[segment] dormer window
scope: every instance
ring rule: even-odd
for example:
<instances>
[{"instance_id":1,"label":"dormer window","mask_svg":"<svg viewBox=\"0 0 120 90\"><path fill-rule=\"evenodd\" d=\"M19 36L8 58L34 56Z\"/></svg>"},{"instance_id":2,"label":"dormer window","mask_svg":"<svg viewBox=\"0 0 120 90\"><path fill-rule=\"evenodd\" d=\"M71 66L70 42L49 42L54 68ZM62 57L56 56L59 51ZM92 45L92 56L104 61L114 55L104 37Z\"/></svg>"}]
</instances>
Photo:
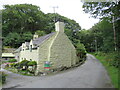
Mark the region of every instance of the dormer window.
<instances>
[{"instance_id":1,"label":"dormer window","mask_svg":"<svg viewBox=\"0 0 120 90\"><path fill-rule=\"evenodd\" d=\"M32 52L32 45L30 45L30 52Z\"/></svg>"}]
</instances>

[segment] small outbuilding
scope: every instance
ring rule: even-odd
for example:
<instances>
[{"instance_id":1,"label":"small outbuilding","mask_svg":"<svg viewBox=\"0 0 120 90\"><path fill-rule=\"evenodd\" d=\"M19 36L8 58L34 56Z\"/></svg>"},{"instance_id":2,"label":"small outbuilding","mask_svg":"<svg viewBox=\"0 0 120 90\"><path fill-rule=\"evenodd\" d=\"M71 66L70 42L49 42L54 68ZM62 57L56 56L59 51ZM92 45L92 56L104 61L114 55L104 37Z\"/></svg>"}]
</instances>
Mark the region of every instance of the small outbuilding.
<instances>
[{"instance_id":1,"label":"small outbuilding","mask_svg":"<svg viewBox=\"0 0 120 90\"><path fill-rule=\"evenodd\" d=\"M2 53L2 60L9 60L15 58L15 55L12 53Z\"/></svg>"}]
</instances>

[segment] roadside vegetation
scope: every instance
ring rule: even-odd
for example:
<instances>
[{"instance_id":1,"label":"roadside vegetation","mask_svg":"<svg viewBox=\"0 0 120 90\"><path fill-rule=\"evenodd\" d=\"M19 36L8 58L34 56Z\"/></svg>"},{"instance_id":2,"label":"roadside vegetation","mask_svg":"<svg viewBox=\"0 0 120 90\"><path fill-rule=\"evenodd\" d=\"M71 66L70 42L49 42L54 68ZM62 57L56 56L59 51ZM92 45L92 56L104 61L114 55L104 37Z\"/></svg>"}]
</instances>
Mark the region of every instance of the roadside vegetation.
<instances>
[{"instance_id":1,"label":"roadside vegetation","mask_svg":"<svg viewBox=\"0 0 120 90\"><path fill-rule=\"evenodd\" d=\"M17 60L14 59L12 59L7 62L9 63L5 63L5 69L6 69L15 73L21 74L24 75L32 76L35 75L35 72L37 65L36 61L32 61L24 60L20 62L14 62ZM12 62L11 63L11 61L12 61Z\"/></svg>"},{"instance_id":2,"label":"roadside vegetation","mask_svg":"<svg viewBox=\"0 0 120 90\"><path fill-rule=\"evenodd\" d=\"M113 52L111 53L97 52L99 53L92 53L99 61L100 59L100 61L105 67L111 79L112 83L116 89L117 88L120 87L119 85L120 85L118 78L119 76L118 77L119 72L119 68L120 62L119 63L120 57L119 58L120 54L114 52L113 54Z\"/></svg>"},{"instance_id":3,"label":"roadside vegetation","mask_svg":"<svg viewBox=\"0 0 120 90\"><path fill-rule=\"evenodd\" d=\"M7 74L6 74L2 71L0 71L0 86L3 86L1 85L6 83L6 78Z\"/></svg>"},{"instance_id":4,"label":"roadside vegetation","mask_svg":"<svg viewBox=\"0 0 120 90\"><path fill-rule=\"evenodd\" d=\"M116 1L118 2L87 2L83 3L83 9L85 13L88 13L92 16L90 17L98 18L101 20L91 28L88 30L82 30L81 33L81 39L80 39L83 44L84 44L87 51L87 52L91 53L96 56L96 57L105 67L109 74L111 79L114 86L114 87L118 88L120 84L118 75L118 71L120 64L120 44L119 46L120 42L120 17L120 1Z\"/></svg>"}]
</instances>

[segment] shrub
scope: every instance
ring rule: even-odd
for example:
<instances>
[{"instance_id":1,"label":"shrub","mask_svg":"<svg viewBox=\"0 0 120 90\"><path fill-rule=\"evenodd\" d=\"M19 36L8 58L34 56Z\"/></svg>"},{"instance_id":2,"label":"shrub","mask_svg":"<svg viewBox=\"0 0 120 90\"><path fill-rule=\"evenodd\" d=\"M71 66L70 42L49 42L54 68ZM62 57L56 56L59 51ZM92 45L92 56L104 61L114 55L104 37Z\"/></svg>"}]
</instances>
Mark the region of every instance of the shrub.
<instances>
[{"instance_id":1,"label":"shrub","mask_svg":"<svg viewBox=\"0 0 120 90\"><path fill-rule=\"evenodd\" d=\"M20 63L15 63L14 66L15 68L20 67Z\"/></svg>"},{"instance_id":2,"label":"shrub","mask_svg":"<svg viewBox=\"0 0 120 90\"><path fill-rule=\"evenodd\" d=\"M24 60L20 62L20 68L23 68L24 65L25 67L25 69L24 69L25 71L28 67L28 65L27 64L31 61L25 60Z\"/></svg>"},{"instance_id":3,"label":"shrub","mask_svg":"<svg viewBox=\"0 0 120 90\"><path fill-rule=\"evenodd\" d=\"M37 62L35 61L31 61L27 63L28 66L32 66L37 65Z\"/></svg>"},{"instance_id":4,"label":"shrub","mask_svg":"<svg viewBox=\"0 0 120 90\"><path fill-rule=\"evenodd\" d=\"M83 44L79 43L76 44L77 55L80 59L80 62L84 60L85 60L86 56L86 52L87 53Z\"/></svg>"},{"instance_id":5,"label":"shrub","mask_svg":"<svg viewBox=\"0 0 120 90\"><path fill-rule=\"evenodd\" d=\"M7 62L17 62L17 60L15 59L11 59Z\"/></svg>"},{"instance_id":6,"label":"shrub","mask_svg":"<svg viewBox=\"0 0 120 90\"><path fill-rule=\"evenodd\" d=\"M28 66L26 65L31 61L25 60L24 60L20 62L20 65L24 66Z\"/></svg>"},{"instance_id":7,"label":"shrub","mask_svg":"<svg viewBox=\"0 0 120 90\"><path fill-rule=\"evenodd\" d=\"M0 79L2 82L3 85L6 81L6 74L5 73L0 71ZM1 77L1 75L2 75L2 76Z\"/></svg>"},{"instance_id":8,"label":"shrub","mask_svg":"<svg viewBox=\"0 0 120 90\"><path fill-rule=\"evenodd\" d=\"M14 67L15 63L10 63L10 66L13 67Z\"/></svg>"},{"instance_id":9,"label":"shrub","mask_svg":"<svg viewBox=\"0 0 120 90\"><path fill-rule=\"evenodd\" d=\"M119 59L120 61L120 54L119 53L115 54L116 53L112 54L113 56L112 60L110 61L110 65L114 66L114 67L118 68L120 64Z\"/></svg>"}]
</instances>

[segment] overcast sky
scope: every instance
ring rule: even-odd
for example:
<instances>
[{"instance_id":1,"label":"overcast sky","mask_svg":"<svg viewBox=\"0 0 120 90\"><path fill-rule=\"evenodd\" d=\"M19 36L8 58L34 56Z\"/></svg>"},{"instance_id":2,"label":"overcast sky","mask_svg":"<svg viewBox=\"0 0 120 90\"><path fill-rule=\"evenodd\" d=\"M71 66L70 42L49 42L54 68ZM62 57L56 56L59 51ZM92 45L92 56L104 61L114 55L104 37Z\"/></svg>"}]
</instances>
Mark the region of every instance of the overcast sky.
<instances>
[{"instance_id":1,"label":"overcast sky","mask_svg":"<svg viewBox=\"0 0 120 90\"><path fill-rule=\"evenodd\" d=\"M90 18L89 19L90 15L83 12L82 9L82 2L79 1L81 0L0 0L0 9L3 9L3 5L7 4L11 5L18 4L22 4L26 3L27 4L31 4L39 6L44 13L52 13L54 12L52 7L54 7L58 6L55 11L61 15L69 18L75 20L78 24L79 22L79 24L82 28L83 29L88 29L92 27L93 25L99 21L98 19Z\"/></svg>"}]
</instances>

